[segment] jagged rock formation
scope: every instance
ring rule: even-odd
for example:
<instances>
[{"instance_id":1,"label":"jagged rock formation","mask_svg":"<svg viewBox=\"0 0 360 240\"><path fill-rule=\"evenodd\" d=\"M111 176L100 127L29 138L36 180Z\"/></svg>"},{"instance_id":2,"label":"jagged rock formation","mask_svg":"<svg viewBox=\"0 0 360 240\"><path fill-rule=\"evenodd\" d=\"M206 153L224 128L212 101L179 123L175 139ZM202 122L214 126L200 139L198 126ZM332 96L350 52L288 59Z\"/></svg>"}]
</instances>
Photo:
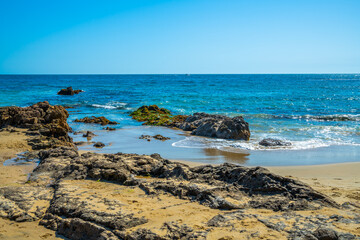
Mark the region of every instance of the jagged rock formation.
<instances>
[{"instance_id":1,"label":"jagged rock formation","mask_svg":"<svg viewBox=\"0 0 360 240\"><path fill-rule=\"evenodd\" d=\"M101 117L97 117L93 116L91 117L85 117L81 119L77 119L73 122L91 123L105 125L111 124L109 125L114 125L119 124L115 121L111 121L102 116Z\"/></svg>"},{"instance_id":2,"label":"jagged rock formation","mask_svg":"<svg viewBox=\"0 0 360 240\"><path fill-rule=\"evenodd\" d=\"M354 235L345 232L336 228L342 224L360 224L360 216L355 215L351 218L334 215L329 216L317 215L302 215L303 211L317 211L323 208L340 210L340 206L328 197L316 191L302 182L276 175L261 167L248 168L230 164L215 166L208 165L193 167L163 159L157 154L150 155L124 154L107 154L85 153L81 155L72 147L59 147L39 152L40 162L30 177L26 189L0 188L0 216L18 221L33 221L40 218L41 224L71 239L201 239L214 238L215 231L236 231L241 238L263 238L263 236L242 222L247 221L256 225L255 229L262 228L276 238L303 239L323 239L328 236L335 236L339 239L356 239ZM212 216L199 227L178 221L164 219L155 229L149 216L160 214L154 217L160 221L167 211L178 207L179 211L186 209L186 204L197 204L194 209L199 209L199 215L209 211L214 211ZM37 209L39 199L48 203L45 209ZM149 210L151 214L143 214Z\"/></svg>"},{"instance_id":3,"label":"jagged rock formation","mask_svg":"<svg viewBox=\"0 0 360 240\"><path fill-rule=\"evenodd\" d=\"M69 95L80 94L78 93L83 92L83 90L72 90L74 89L70 86L70 87L65 88L67 89L62 89L56 94L61 95Z\"/></svg>"},{"instance_id":4,"label":"jagged rock formation","mask_svg":"<svg viewBox=\"0 0 360 240\"><path fill-rule=\"evenodd\" d=\"M61 106L52 106L47 101L43 101L28 107L0 107L0 127L3 128L9 126L24 128L28 128L28 135L34 136L29 140L29 144L35 149L43 149L51 147L64 146L62 145L72 146L72 139L67 133L72 130L67 123L67 119L69 115L66 109Z\"/></svg>"}]
</instances>

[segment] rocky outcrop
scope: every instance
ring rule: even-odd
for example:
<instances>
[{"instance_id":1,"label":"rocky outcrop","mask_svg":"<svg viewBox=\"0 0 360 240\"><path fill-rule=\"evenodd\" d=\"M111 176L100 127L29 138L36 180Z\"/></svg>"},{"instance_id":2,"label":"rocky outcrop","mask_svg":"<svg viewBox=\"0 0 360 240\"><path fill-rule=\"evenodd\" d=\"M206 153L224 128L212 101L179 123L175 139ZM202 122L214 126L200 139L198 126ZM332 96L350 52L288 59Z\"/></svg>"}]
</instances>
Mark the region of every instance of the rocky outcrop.
<instances>
[{"instance_id":1,"label":"rocky outcrop","mask_svg":"<svg viewBox=\"0 0 360 240\"><path fill-rule=\"evenodd\" d=\"M159 154L144 155L116 153L110 154L85 153L81 155L72 147L59 147L39 152L40 162L29 178L27 189L0 188L0 216L18 221L33 221L40 218L43 225L70 239L207 239L215 231L224 231L233 232L235 228L240 239L265 238L256 231L258 227L264 229L264 233L282 238L286 236L290 239L327 239L334 236L340 239L357 239L354 235L345 232L341 226L360 224L360 217L353 212L347 218L331 213L341 211L340 206L328 197L316 191L304 183L288 178L276 175L261 167L248 168L230 164L214 166L208 165L193 167L163 159ZM202 214L214 213L204 222L199 222L195 225L186 225L187 220L180 221L174 216L167 218L167 209L177 208L186 211L187 206L192 206ZM160 211L159 215L167 219L162 222L155 216L158 225L153 225L151 216ZM40 204L33 200L48 201L45 209L36 208ZM332 215L315 214L323 208ZM309 211L301 210L311 210L314 214L309 215ZM256 225L252 231L251 223Z\"/></svg>"},{"instance_id":2,"label":"rocky outcrop","mask_svg":"<svg viewBox=\"0 0 360 240\"><path fill-rule=\"evenodd\" d=\"M111 121L104 117L103 116L99 117L91 116L93 117L85 117L81 119L77 119L73 122L91 123L95 124L106 125L111 124L109 125L114 125L119 124L115 121Z\"/></svg>"},{"instance_id":3,"label":"rocky outcrop","mask_svg":"<svg viewBox=\"0 0 360 240\"><path fill-rule=\"evenodd\" d=\"M149 106L142 106L132 113L130 114L135 120L142 121L144 125L153 125L179 128L185 131L191 131L191 134L201 136L228 139L245 140L249 140L250 136L249 124L244 120L242 116L230 117L219 115L200 113L195 113L191 116L185 115L172 115L169 110L154 105Z\"/></svg>"},{"instance_id":4,"label":"rocky outcrop","mask_svg":"<svg viewBox=\"0 0 360 240\"><path fill-rule=\"evenodd\" d=\"M72 90L74 89L70 86L70 87L65 88L67 89L62 89L56 94L61 95L69 95L80 94L78 93L83 92L83 90Z\"/></svg>"},{"instance_id":5,"label":"rocky outcrop","mask_svg":"<svg viewBox=\"0 0 360 240\"><path fill-rule=\"evenodd\" d=\"M0 127L3 128L7 126L11 126L23 128L28 128L28 134L34 136L29 140L29 144L35 149L42 149L52 147L62 146L63 145L72 146L72 138L67 134L72 130L67 123L67 119L69 115L66 109L61 106L53 106L46 102L40 102L28 107L0 107Z\"/></svg>"},{"instance_id":6,"label":"rocky outcrop","mask_svg":"<svg viewBox=\"0 0 360 240\"><path fill-rule=\"evenodd\" d=\"M102 154L88 153L78 156L77 152L70 148L58 148L40 152L41 161L30 179L35 182L37 174L46 172L53 173L52 177L59 179L63 178L82 179L88 178L114 181L127 185L138 185L149 194L155 194L163 191L185 199L191 199L210 207L222 209L253 208L265 208L280 211L288 209L314 209L324 206L337 206L337 204L327 197L298 181L276 175L261 167L251 168L238 166L233 164L224 164L217 166L206 165L192 168L184 164L167 161L156 154L150 156L131 154ZM150 176L154 179L150 182L134 178L134 176ZM225 199L232 199L231 201Z\"/></svg>"},{"instance_id":7,"label":"rocky outcrop","mask_svg":"<svg viewBox=\"0 0 360 240\"><path fill-rule=\"evenodd\" d=\"M185 121L175 124L175 126L186 131L192 131L191 134L201 136L218 138L227 139L238 139L249 140L250 136L249 124L240 116L233 117L231 118L226 116L220 115L215 115L203 113L195 113L191 116L187 117Z\"/></svg>"},{"instance_id":8,"label":"rocky outcrop","mask_svg":"<svg viewBox=\"0 0 360 240\"><path fill-rule=\"evenodd\" d=\"M270 138L268 138L261 140L259 143L259 145L267 147L286 146L290 146L292 145L291 142L287 142L282 140Z\"/></svg>"}]
</instances>

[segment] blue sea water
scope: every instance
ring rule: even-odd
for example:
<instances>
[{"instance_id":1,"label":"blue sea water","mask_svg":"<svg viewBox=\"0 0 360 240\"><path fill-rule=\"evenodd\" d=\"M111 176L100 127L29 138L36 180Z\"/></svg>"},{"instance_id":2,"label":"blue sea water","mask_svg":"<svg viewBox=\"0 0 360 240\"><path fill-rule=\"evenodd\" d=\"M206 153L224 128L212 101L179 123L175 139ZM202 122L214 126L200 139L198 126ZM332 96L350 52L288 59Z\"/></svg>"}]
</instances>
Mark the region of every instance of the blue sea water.
<instances>
[{"instance_id":1,"label":"blue sea water","mask_svg":"<svg viewBox=\"0 0 360 240\"><path fill-rule=\"evenodd\" d=\"M360 161L360 74L342 74L286 75L266 74L264 75L0 75L0 106L27 106L37 102L46 100L53 104L71 106L69 123L74 130L92 130L99 131L98 138L110 145L101 152L125 152L148 153L156 151L169 158L211 162L235 161L242 156L240 163L250 165L295 165L356 161ZM141 106L155 104L170 110L175 114L190 114L196 112L216 113L231 116L242 115L249 124L252 135L250 141L231 141L190 136L171 129L145 127L128 116L130 112ZM119 131L111 132L100 131L103 127L72 122L74 119L92 115L101 116L120 122ZM293 143L289 147L266 149L258 145L258 141L267 137L279 138ZM158 131L172 137L172 141L147 143L135 139L143 133L157 133ZM61 96L56 94L59 89L71 86L75 89L81 89L85 92L72 96ZM238 153L238 157L229 153ZM79 141L79 137L73 136Z\"/></svg>"}]
</instances>

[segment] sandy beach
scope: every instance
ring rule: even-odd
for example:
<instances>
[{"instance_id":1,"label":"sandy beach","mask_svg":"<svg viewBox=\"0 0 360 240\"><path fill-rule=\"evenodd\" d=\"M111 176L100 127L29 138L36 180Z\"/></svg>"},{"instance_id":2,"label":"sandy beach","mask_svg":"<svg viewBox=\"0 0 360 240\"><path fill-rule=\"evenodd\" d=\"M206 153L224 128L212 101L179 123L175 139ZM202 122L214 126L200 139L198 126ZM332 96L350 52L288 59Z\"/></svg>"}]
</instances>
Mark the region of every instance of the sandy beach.
<instances>
[{"instance_id":1,"label":"sandy beach","mask_svg":"<svg viewBox=\"0 0 360 240\"><path fill-rule=\"evenodd\" d=\"M161 194L156 198L151 197L138 187L131 187L109 182L86 180L65 180L60 183L64 192L69 197L79 197L88 203L91 208L106 212L111 212L115 210L117 205L109 210L107 205L100 204L99 199L105 199L119 203L124 212L138 212L138 216L149 219L147 223L138 227L129 228L126 232L133 232L140 228L146 228L159 235L164 235L167 231L163 228L164 223L174 222L184 224L199 232L208 229L207 224L211 219L220 214L232 213L232 211L225 211L217 209L213 209L195 202L183 199L179 199L172 195L166 194ZM299 218L320 215L325 216L339 215L351 219L354 214L359 214L360 198L360 180L359 175L360 163L346 163L342 164L311 166L272 167L268 169L276 174L305 182L316 190L329 196L340 204L348 202L352 205L351 210L331 208L326 207L318 210L295 211ZM258 239L287 239L287 233L270 228L258 219L271 219L275 216L286 223L292 219L285 220L279 212L266 209L246 209L242 213L249 217L241 220L231 220L232 224L214 228L208 232L206 239L241 239L245 238ZM0 148L1 163L0 168L0 179L1 187L16 186L24 186L28 175L35 166L34 164L3 166L5 160L15 157L17 153L23 152L30 149L27 143L27 137L21 129L15 129L15 132L4 131L0 132L1 143ZM15 222L0 218L0 239L60 239L64 237L40 225L39 221L25 222ZM360 236L360 228L354 224L344 224L338 223L338 230ZM193 167L200 166L199 163L181 161ZM238 231L233 231L235 227Z\"/></svg>"}]
</instances>

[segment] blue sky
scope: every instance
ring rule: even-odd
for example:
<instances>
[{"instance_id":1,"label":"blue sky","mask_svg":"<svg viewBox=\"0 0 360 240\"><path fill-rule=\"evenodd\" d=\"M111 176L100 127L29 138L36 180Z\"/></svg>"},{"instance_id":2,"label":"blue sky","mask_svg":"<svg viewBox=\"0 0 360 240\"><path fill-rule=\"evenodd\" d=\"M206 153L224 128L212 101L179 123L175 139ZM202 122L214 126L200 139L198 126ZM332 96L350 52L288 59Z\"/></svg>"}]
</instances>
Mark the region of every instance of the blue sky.
<instances>
[{"instance_id":1,"label":"blue sky","mask_svg":"<svg viewBox=\"0 0 360 240\"><path fill-rule=\"evenodd\" d=\"M278 0L251 0L247 1L235 0L142 0L122 0L82 1L15 0L9 1L1 0L0 15L0 74L37 74L62 73L66 74L103 73L135 74L158 73L349 73L360 73L360 1L354 0L323 1L319 0L286 1Z\"/></svg>"}]
</instances>

